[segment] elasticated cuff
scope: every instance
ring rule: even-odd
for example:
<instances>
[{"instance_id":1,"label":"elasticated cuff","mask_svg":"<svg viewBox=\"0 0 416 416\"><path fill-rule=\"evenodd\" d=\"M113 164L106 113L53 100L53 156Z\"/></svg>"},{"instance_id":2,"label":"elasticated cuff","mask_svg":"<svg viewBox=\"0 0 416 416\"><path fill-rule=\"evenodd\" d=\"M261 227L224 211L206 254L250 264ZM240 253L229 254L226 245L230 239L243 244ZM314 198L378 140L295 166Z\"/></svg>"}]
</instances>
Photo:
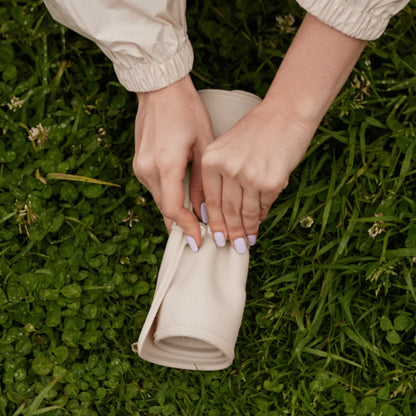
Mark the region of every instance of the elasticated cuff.
<instances>
[{"instance_id":1,"label":"elasticated cuff","mask_svg":"<svg viewBox=\"0 0 416 416\"><path fill-rule=\"evenodd\" d=\"M119 81L128 91L137 92L147 92L159 90L183 78L191 71L193 63L193 49L188 38L177 51L177 52L166 60L162 62L153 61L152 63L144 62L143 61L131 67L127 67L119 63L114 63L114 68Z\"/></svg>"},{"instance_id":2,"label":"elasticated cuff","mask_svg":"<svg viewBox=\"0 0 416 416\"><path fill-rule=\"evenodd\" d=\"M365 40L374 40L381 36L385 30L391 17L403 8L409 1L397 1L383 7L379 7L375 13L365 9L366 2L364 1L362 5L357 2L348 2L344 0L297 0L298 4L308 12L323 22L345 34L354 38Z\"/></svg>"}]
</instances>

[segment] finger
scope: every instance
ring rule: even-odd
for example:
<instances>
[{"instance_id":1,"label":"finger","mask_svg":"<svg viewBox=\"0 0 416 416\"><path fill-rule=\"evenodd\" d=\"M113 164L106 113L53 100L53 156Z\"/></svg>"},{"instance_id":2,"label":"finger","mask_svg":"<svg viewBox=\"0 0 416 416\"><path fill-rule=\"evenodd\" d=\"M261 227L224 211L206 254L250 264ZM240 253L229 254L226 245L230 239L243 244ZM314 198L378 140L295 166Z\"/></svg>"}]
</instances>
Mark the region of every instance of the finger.
<instances>
[{"instance_id":1,"label":"finger","mask_svg":"<svg viewBox=\"0 0 416 416\"><path fill-rule=\"evenodd\" d=\"M163 213L163 208L162 199L160 191L160 187L159 189L154 191L152 194L154 201L158 208L161 213Z\"/></svg>"},{"instance_id":2,"label":"finger","mask_svg":"<svg viewBox=\"0 0 416 416\"><path fill-rule=\"evenodd\" d=\"M215 140L209 115L208 113L207 115L209 122L203 131L202 138L198 146L194 149L193 156L193 161L191 174L190 191L190 196L192 204L197 215L206 225L208 222L208 213L205 200L202 170L202 156L206 148Z\"/></svg>"},{"instance_id":3,"label":"finger","mask_svg":"<svg viewBox=\"0 0 416 416\"><path fill-rule=\"evenodd\" d=\"M223 180L222 199L222 210L227 229L229 239L238 253L243 254L247 249L246 238L242 217L242 213L243 191L240 185L236 181L224 176Z\"/></svg>"},{"instance_id":4,"label":"finger","mask_svg":"<svg viewBox=\"0 0 416 416\"><path fill-rule=\"evenodd\" d=\"M170 234L171 223L172 221L167 219L167 217L163 215L163 207L162 198L160 190L160 182L157 187L158 188L154 188L154 192L152 194L154 201L160 212L163 216L164 221L167 229Z\"/></svg>"},{"instance_id":5,"label":"finger","mask_svg":"<svg viewBox=\"0 0 416 416\"><path fill-rule=\"evenodd\" d=\"M225 246L228 235L221 207L222 195L222 177L212 170L203 168L202 170L204 190L206 207L208 212L209 226L214 237L214 239L218 247L222 247Z\"/></svg>"},{"instance_id":6,"label":"finger","mask_svg":"<svg viewBox=\"0 0 416 416\"><path fill-rule=\"evenodd\" d=\"M200 155L194 158L191 170L190 187L190 197L192 204L194 210L197 215L204 223L208 223L208 218L203 187L201 167L201 162Z\"/></svg>"},{"instance_id":7,"label":"finger","mask_svg":"<svg viewBox=\"0 0 416 416\"><path fill-rule=\"evenodd\" d=\"M245 188L243 191L242 214L243 223L249 246L253 246L255 243L257 238L260 215L260 193L250 188Z\"/></svg>"},{"instance_id":8,"label":"finger","mask_svg":"<svg viewBox=\"0 0 416 416\"><path fill-rule=\"evenodd\" d=\"M188 209L184 207L184 190L183 183L185 172L185 168L182 172L174 172L161 178L161 191L163 211L162 210L163 215L177 223L183 230L187 237L190 248L195 252L201 244L201 235L199 223L194 214Z\"/></svg>"},{"instance_id":9,"label":"finger","mask_svg":"<svg viewBox=\"0 0 416 416\"><path fill-rule=\"evenodd\" d=\"M260 198L260 213L259 220L262 221L266 218L271 206L276 198L275 194L269 193L261 193Z\"/></svg>"},{"instance_id":10,"label":"finger","mask_svg":"<svg viewBox=\"0 0 416 416\"><path fill-rule=\"evenodd\" d=\"M174 221L170 219L164 215L163 214L163 207L161 194L160 189L160 184L159 184L152 194L155 203L161 213L162 213L165 226L168 232L168 234L170 234L173 222Z\"/></svg>"},{"instance_id":11,"label":"finger","mask_svg":"<svg viewBox=\"0 0 416 416\"><path fill-rule=\"evenodd\" d=\"M155 163L151 160L151 156L146 157L141 154L139 155L136 151L132 164L132 169L138 181L146 187L153 194L160 186L160 180L159 171Z\"/></svg>"}]
</instances>

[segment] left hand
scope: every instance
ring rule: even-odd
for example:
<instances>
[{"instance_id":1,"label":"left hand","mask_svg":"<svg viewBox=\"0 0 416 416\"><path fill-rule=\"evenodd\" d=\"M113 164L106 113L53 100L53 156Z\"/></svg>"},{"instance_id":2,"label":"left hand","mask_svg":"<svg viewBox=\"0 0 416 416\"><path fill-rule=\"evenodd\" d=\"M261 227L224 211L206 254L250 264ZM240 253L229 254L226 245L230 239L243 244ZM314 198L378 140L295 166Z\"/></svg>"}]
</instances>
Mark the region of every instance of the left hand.
<instances>
[{"instance_id":1,"label":"left hand","mask_svg":"<svg viewBox=\"0 0 416 416\"><path fill-rule=\"evenodd\" d=\"M244 117L231 129L205 149L202 159L202 172L204 191L210 226L218 245L222 246L228 237L238 252L243 253L247 248L247 244L254 245L257 236L259 222L265 218L273 202L288 183L290 174L302 159L317 127L347 78L365 46L366 42L346 35L307 13L289 49L284 58L264 100Z\"/></svg>"}]
</instances>

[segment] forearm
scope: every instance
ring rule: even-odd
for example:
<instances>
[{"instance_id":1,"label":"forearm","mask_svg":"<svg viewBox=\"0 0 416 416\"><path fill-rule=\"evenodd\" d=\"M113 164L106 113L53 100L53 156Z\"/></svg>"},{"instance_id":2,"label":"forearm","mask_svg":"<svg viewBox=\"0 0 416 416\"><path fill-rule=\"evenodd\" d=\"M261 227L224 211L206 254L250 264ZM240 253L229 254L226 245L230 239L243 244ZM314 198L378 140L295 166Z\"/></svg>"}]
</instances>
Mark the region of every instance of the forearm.
<instances>
[{"instance_id":1,"label":"forearm","mask_svg":"<svg viewBox=\"0 0 416 416\"><path fill-rule=\"evenodd\" d=\"M285 57L265 98L265 102L274 107L276 111L284 114L309 130L315 130L348 77L365 46L367 42L347 36L327 25L311 15L307 14L296 35Z\"/></svg>"},{"instance_id":2,"label":"forearm","mask_svg":"<svg viewBox=\"0 0 416 416\"><path fill-rule=\"evenodd\" d=\"M186 0L156 0L148 1L126 0L122 1L106 0L43 0L46 6L55 20L95 42L114 64L114 68L121 84L130 91L154 91L165 87L184 77L191 71L193 62L193 51L186 32L185 5Z\"/></svg>"}]
</instances>

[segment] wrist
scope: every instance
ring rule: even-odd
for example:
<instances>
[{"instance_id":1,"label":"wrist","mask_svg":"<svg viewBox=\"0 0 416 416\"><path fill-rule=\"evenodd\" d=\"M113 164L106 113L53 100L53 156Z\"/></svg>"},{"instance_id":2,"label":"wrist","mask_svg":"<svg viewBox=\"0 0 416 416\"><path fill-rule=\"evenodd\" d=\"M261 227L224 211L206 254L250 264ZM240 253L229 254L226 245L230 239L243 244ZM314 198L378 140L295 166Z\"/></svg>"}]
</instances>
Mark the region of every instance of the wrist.
<instances>
[{"instance_id":1,"label":"wrist","mask_svg":"<svg viewBox=\"0 0 416 416\"><path fill-rule=\"evenodd\" d=\"M185 93L189 93L193 94L196 91L191 78L188 73L186 76L165 87L161 89L148 92L135 92L139 100L145 99L149 97L159 97L168 95L173 97L178 96Z\"/></svg>"},{"instance_id":2,"label":"wrist","mask_svg":"<svg viewBox=\"0 0 416 416\"><path fill-rule=\"evenodd\" d=\"M268 112L275 115L279 114L300 127L307 133L313 135L321 122L324 112L319 110L317 103L316 97L306 97L306 95L300 98L281 94L277 91L269 91L261 104L269 108Z\"/></svg>"}]
</instances>

